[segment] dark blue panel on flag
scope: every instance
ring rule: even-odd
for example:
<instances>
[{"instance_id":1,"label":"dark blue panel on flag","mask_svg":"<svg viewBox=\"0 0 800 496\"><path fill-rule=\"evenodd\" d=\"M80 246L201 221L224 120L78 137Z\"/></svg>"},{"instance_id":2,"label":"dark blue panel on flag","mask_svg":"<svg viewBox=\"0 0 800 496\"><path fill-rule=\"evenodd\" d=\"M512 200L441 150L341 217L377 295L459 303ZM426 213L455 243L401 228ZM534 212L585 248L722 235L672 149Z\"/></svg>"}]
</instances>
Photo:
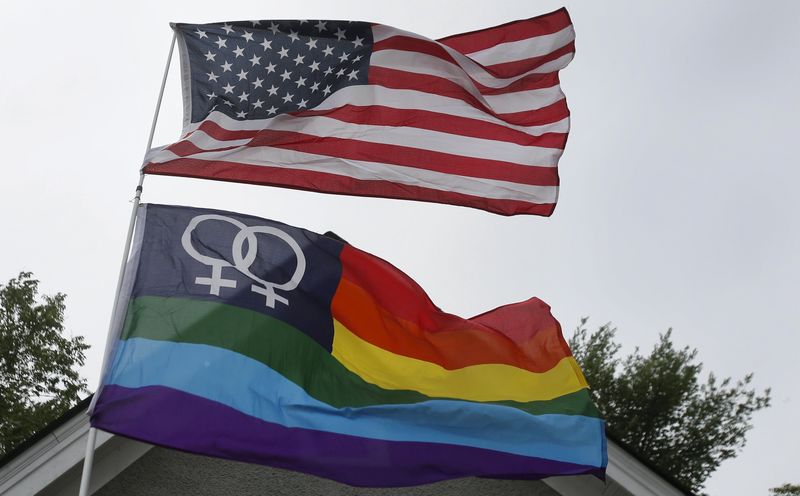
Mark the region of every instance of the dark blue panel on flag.
<instances>
[{"instance_id":1,"label":"dark blue panel on flag","mask_svg":"<svg viewBox=\"0 0 800 496\"><path fill-rule=\"evenodd\" d=\"M184 80L191 80L191 122L200 122L214 109L237 119L262 119L284 113L313 108L338 89L347 86L366 83L373 38L369 23L342 21L286 21L248 21L213 24L174 24L174 28L182 33L183 54L189 61L189 74L184 74Z\"/></svg>"},{"instance_id":2,"label":"dark blue panel on flag","mask_svg":"<svg viewBox=\"0 0 800 496\"><path fill-rule=\"evenodd\" d=\"M141 258L132 296L188 297L226 303L264 313L291 324L316 340L326 349L331 350L332 323L330 316L330 303L340 279L341 271L339 256L343 243L302 229L255 217L216 210L156 205L147 205L144 235L142 239Z\"/></svg>"}]
</instances>

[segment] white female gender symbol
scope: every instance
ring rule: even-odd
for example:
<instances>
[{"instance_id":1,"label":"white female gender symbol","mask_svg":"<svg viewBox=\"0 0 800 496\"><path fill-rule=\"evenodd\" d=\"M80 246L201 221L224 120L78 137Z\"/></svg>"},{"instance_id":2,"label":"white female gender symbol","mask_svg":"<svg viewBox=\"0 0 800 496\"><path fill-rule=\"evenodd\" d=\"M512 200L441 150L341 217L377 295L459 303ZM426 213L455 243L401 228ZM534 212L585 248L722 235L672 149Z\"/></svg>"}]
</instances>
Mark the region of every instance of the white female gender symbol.
<instances>
[{"instance_id":1,"label":"white female gender symbol","mask_svg":"<svg viewBox=\"0 0 800 496\"><path fill-rule=\"evenodd\" d=\"M210 286L209 293L219 297L221 287L231 288L235 288L237 284L236 280L222 278L222 267L232 267L234 266L225 260L206 256L198 252L192 244L191 235L198 225L207 220L217 220L227 222L239 228L241 233L241 229L247 229L246 225L235 219L217 214L204 214L192 218L184 232L181 239L181 243L185 251L194 259L206 265L210 265L212 269L211 277L195 277L195 283L199 285L205 285ZM247 257L250 257L250 252L255 252L256 242L254 235L252 240L249 239Z\"/></svg>"},{"instance_id":2,"label":"white female gender symbol","mask_svg":"<svg viewBox=\"0 0 800 496\"><path fill-rule=\"evenodd\" d=\"M222 267L233 267L246 276L264 286L251 285L251 291L266 296L266 306L274 309L276 301L289 305L287 299L275 293L275 289L290 291L298 286L306 269L306 259L300 246L289 234L277 228L268 226L255 226L249 227L237 220L229 217L215 214L204 214L192 218L182 236L181 243L185 251L194 259L212 268L211 277L195 277L195 284L209 286L209 294L219 296L220 288L236 288L238 282L233 279L226 279L222 277ZM280 284L263 280L256 276L249 270L257 255L257 242L256 233L260 233L272 235L280 239L288 245L294 253L297 263L294 273L288 281ZM217 220L227 222L239 228L239 232L234 239L232 245L233 265L225 260L206 256L198 252L192 244L191 235L198 225L207 220ZM243 251L245 239L247 243L246 253Z\"/></svg>"},{"instance_id":3,"label":"white female gender symbol","mask_svg":"<svg viewBox=\"0 0 800 496\"><path fill-rule=\"evenodd\" d=\"M245 275L264 286L263 288L256 285L250 286L253 292L265 295L266 299L266 305L274 309L276 300L289 306L287 299L274 293L276 288L285 291L291 291L299 285L306 269L306 260L303 252L296 240L282 230L267 226L252 226L241 230L234 239L232 246L232 252L236 268ZM255 233L270 234L282 240L293 250L297 263L295 270L292 276L287 282L280 284L265 281L252 274L249 269L256 256L256 250L249 249L256 243L250 239L255 237ZM248 242L248 252L242 257L243 242L246 238Z\"/></svg>"}]
</instances>

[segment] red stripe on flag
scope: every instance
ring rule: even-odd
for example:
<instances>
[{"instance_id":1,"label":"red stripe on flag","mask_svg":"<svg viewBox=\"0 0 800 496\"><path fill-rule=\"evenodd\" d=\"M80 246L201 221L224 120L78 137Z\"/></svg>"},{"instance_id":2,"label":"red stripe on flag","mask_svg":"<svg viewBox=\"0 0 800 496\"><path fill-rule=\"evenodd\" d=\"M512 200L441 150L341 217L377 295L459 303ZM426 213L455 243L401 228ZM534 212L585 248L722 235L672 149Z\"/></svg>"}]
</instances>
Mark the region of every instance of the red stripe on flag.
<instances>
[{"instance_id":1,"label":"red stripe on flag","mask_svg":"<svg viewBox=\"0 0 800 496\"><path fill-rule=\"evenodd\" d=\"M455 135L507 142L527 146L564 149L568 135L567 133L544 133L540 135L533 135L496 123L420 110L409 110L378 106L365 107L349 105L326 110L310 110L295 115L299 117L325 117L352 124L415 128L436 131ZM258 134L259 130L228 130L212 121L203 121L194 132L188 134L185 139L198 131L202 131L217 140L223 141L251 139ZM175 151L175 143L166 148L171 151Z\"/></svg>"},{"instance_id":2,"label":"red stripe on flag","mask_svg":"<svg viewBox=\"0 0 800 496\"><path fill-rule=\"evenodd\" d=\"M258 134L259 130L229 130L221 126L214 121L206 120L201 123L196 130L202 131L218 140L233 140L248 139L252 138Z\"/></svg>"},{"instance_id":3,"label":"red stripe on flag","mask_svg":"<svg viewBox=\"0 0 800 496\"><path fill-rule=\"evenodd\" d=\"M251 140L249 147L264 146L287 149L324 156L396 165L456 175L505 181L531 185L558 186L557 168L553 167L542 167L522 165L501 161L476 158L401 146L367 142L358 140L319 136L285 131L264 130Z\"/></svg>"},{"instance_id":4,"label":"red stripe on flag","mask_svg":"<svg viewBox=\"0 0 800 496\"><path fill-rule=\"evenodd\" d=\"M182 140L167 147L166 149L175 154L181 157L189 156L198 153L206 152L212 150L200 148L190 141L186 140ZM213 151L222 151L237 148L239 146L230 146L228 147L214 148Z\"/></svg>"},{"instance_id":5,"label":"red stripe on flag","mask_svg":"<svg viewBox=\"0 0 800 496\"><path fill-rule=\"evenodd\" d=\"M520 112L497 114L458 84L443 78L397 70L376 67L370 69L369 78L369 83L393 89L401 89L418 91L461 100L469 105L510 124L522 126L536 126L554 123L566 118L570 115L564 99L542 108Z\"/></svg>"},{"instance_id":6,"label":"red stripe on flag","mask_svg":"<svg viewBox=\"0 0 800 496\"><path fill-rule=\"evenodd\" d=\"M564 149L568 133L544 133L540 135L533 135L496 123L424 110L408 109L398 109L376 105L372 106L364 106L344 105L344 106L326 110L310 110L292 115L299 117L322 116L353 124L399 127L408 127L436 131L456 135L508 142L522 145ZM219 141L250 139L258 134L258 130L228 130L213 121L203 121L195 131L187 135L184 139L201 130ZM168 149L173 152L172 144Z\"/></svg>"},{"instance_id":7,"label":"red stripe on flag","mask_svg":"<svg viewBox=\"0 0 800 496\"><path fill-rule=\"evenodd\" d=\"M548 54L538 57L533 57L527 59L497 64L485 67L487 71L491 72L499 77L505 78L532 71L545 64L568 54L574 53L575 49L574 41Z\"/></svg>"},{"instance_id":8,"label":"red stripe on flag","mask_svg":"<svg viewBox=\"0 0 800 496\"><path fill-rule=\"evenodd\" d=\"M436 40L439 42L465 54L471 53L495 46L502 43L511 42L556 33L572 24L569 15L565 7L553 12L521 21L515 21L494 27L454 35Z\"/></svg>"},{"instance_id":9,"label":"red stripe on flag","mask_svg":"<svg viewBox=\"0 0 800 496\"><path fill-rule=\"evenodd\" d=\"M395 50L409 52L421 53L438 58L444 61L461 67L458 61L438 43L428 40L399 35L380 41L374 45L373 52L385 50ZM545 63L558 58L568 53L574 52L575 46L573 41L544 55L504 63L482 66L487 73L499 78L513 78L534 70ZM473 78L470 78L482 94L500 94L512 91L519 91L519 83L512 87L495 88L482 85ZM538 86L536 75L530 75L534 77L526 89L534 89L548 86ZM379 67L370 67L370 73L373 71ZM424 74L413 73L420 76ZM554 86L557 82L549 85Z\"/></svg>"},{"instance_id":10,"label":"red stripe on flag","mask_svg":"<svg viewBox=\"0 0 800 496\"><path fill-rule=\"evenodd\" d=\"M440 44L430 40L400 35L397 35L378 42L373 45L373 53L385 50L395 50L420 53L426 54L456 65L460 65L446 49Z\"/></svg>"},{"instance_id":11,"label":"red stripe on flag","mask_svg":"<svg viewBox=\"0 0 800 496\"><path fill-rule=\"evenodd\" d=\"M340 254L343 276L331 303L333 316L352 332L368 342L394 353L438 364L448 370L486 363L502 363L535 372L546 372L571 353L561 337L559 324L552 316L547 305L535 298L488 312L478 318L468 320L440 311L418 284L386 261L347 245Z\"/></svg>"},{"instance_id":12,"label":"red stripe on flag","mask_svg":"<svg viewBox=\"0 0 800 496\"><path fill-rule=\"evenodd\" d=\"M551 73L529 74L518 79L504 87L496 88L485 86L473 80L475 86L482 95L496 95L536 89L541 89L556 86L560 84L558 72L549 72Z\"/></svg>"},{"instance_id":13,"label":"red stripe on flag","mask_svg":"<svg viewBox=\"0 0 800 496\"><path fill-rule=\"evenodd\" d=\"M498 88L489 87L481 84L475 80L471 78L472 86L474 88L483 95L496 95L512 93L522 91L548 88L559 85L558 72L552 72L541 74L531 74L523 77L515 81L504 87ZM369 81L386 80L390 80L396 77L402 77L406 79L415 78L426 81L430 85L437 85L439 81L445 81L460 88L465 92L464 87L448 79L436 76L405 71L386 67L372 66L369 71ZM431 88L430 93L438 93L435 88Z\"/></svg>"},{"instance_id":14,"label":"red stripe on flag","mask_svg":"<svg viewBox=\"0 0 800 496\"><path fill-rule=\"evenodd\" d=\"M458 135L513 143L525 146L534 146L564 149L567 137L567 133L547 133L535 136L500 124L424 110L400 109L376 105L366 106L345 105L334 109L324 110L310 110L295 115L299 117L322 116L354 124L418 128ZM242 139L239 137L220 135L214 134L215 139ZM244 136L238 133L234 136Z\"/></svg>"},{"instance_id":15,"label":"red stripe on flag","mask_svg":"<svg viewBox=\"0 0 800 496\"><path fill-rule=\"evenodd\" d=\"M458 205L484 210L502 215L528 214L550 216L555 208L555 204L538 204L516 200L494 199L395 183L388 181L367 181L334 174L266 166L259 166L220 161L209 161L187 158L180 158L166 163L158 164L148 164L143 168L146 174L201 178L261 185L277 186L294 189L335 194L372 197L379 197Z\"/></svg>"},{"instance_id":16,"label":"red stripe on flag","mask_svg":"<svg viewBox=\"0 0 800 496\"><path fill-rule=\"evenodd\" d=\"M480 93L484 95L496 95L536 89L541 89L559 85L560 83L558 72L548 72L550 73L533 74L529 74L518 79L504 87L496 88L485 86L474 80L473 83Z\"/></svg>"},{"instance_id":17,"label":"red stripe on flag","mask_svg":"<svg viewBox=\"0 0 800 496\"><path fill-rule=\"evenodd\" d=\"M566 98L562 99L550 105L535 110L512 113L496 114L497 117L511 124L527 126L537 126L550 124L569 117L570 113L567 105Z\"/></svg>"}]
</instances>

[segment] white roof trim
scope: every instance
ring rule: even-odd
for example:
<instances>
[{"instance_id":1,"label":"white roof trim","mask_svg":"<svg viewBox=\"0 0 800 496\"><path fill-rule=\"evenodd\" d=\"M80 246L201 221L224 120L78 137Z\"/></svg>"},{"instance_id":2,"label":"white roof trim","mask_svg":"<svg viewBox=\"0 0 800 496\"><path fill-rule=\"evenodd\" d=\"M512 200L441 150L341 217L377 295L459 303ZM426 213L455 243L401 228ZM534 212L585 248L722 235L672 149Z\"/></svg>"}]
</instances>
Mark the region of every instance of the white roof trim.
<instances>
[{"instance_id":1,"label":"white roof trim","mask_svg":"<svg viewBox=\"0 0 800 496\"><path fill-rule=\"evenodd\" d=\"M640 462L628 452L615 443L608 441L608 452L609 462L607 470L607 475L631 493L640 496L685 496L685 493L678 489Z\"/></svg>"},{"instance_id":2,"label":"white roof trim","mask_svg":"<svg viewBox=\"0 0 800 496\"><path fill-rule=\"evenodd\" d=\"M608 439L608 454L607 479L605 483L593 476L554 477L542 480L562 496L608 495L625 494L632 494L636 496L685 496L684 492L676 488L642 463L614 442Z\"/></svg>"},{"instance_id":3,"label":"white roof trim","mask_svg":"<svg viewBox=\"0 0 800 496\"><path fill-rule=\"evenodd\" d=\"M33 445L0 469L0 493L4 496L26 496L33 495L49 487L53 494L77 495L80 479L80 471L85 452L89 428L89 418L84 412L80 412ZM152 448L152 445L138 442L98 430L96 441L96 452L93 469L90 493L95 492Z\"/></svg>"}]
</instances>

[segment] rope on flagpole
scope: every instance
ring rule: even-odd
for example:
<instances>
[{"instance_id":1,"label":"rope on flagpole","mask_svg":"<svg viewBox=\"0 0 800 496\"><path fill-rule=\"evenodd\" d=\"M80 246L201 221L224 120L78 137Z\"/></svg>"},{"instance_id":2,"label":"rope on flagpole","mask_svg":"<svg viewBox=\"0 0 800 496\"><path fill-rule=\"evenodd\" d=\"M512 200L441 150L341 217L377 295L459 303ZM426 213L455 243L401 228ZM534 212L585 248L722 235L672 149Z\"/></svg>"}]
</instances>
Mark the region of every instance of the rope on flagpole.
<instances>
[{"instance_id":1,"label":"rope on flagpole","mask_svg":"<svg viewBox=\"0 0 800 496\"><path fill-rule=\"evenodd\" d=\"M124 250L118 276L117 286L108 329L107 342L113 338L112 334L115 320L114 315L118 305L126 266L130 250L138 209L140 202L145 174L140 171L139 180L135 190L135 195L132 201L132 207ZM93 426L89 429L79 491L79 496L88 496L95 448L97 431ZM145 152L145 158L151 149L167 79L178 32L174 32L170 46L150 131Z\"/></svg>"}]
</instances>

